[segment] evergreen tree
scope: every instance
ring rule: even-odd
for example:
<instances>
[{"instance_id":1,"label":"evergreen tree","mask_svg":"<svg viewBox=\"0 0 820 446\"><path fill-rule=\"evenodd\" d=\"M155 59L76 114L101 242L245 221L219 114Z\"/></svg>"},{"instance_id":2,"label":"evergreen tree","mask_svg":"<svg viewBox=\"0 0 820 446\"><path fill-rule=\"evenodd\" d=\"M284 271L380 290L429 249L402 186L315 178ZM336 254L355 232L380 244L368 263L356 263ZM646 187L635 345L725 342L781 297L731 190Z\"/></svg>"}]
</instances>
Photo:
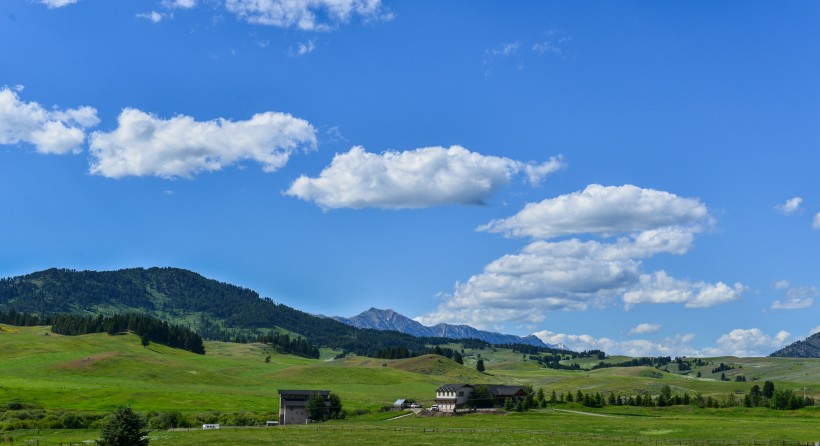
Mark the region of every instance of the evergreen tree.
<instances>
[{"instance_id":1,"label":"evergreen tree","mask_svg":"<svg viewBox=\"0 0 820 446\"><path fill-rule=\"evenodd\" d=\"M762 394L765 398L770 400L773 397L775 388L773 382L768 380L764 382L764 385L762 390Z\"/></svg>"},{"instance_id":2,"label":"evergreen tree","mask_svg":"<svg viewBox=\"0 0 820 446\"><path fill-rule=\"evenodd\" d=\"M148 432L144 430L146 426L146 422L128 406L120 406L114 413L110 415L106 423L101 430L101 438L95 442L99 446L146 446L150 443L147 436Z\"/></svg>"},{"instance_id":3,"label":"evergreen tree","mask_svg":"<svg viewBox=\"0 0 820 446\"><path fill-rule=\"evenodd\" d=\"M485 370L483 359L478 359L477 363L476 364L476 370L479 372L483 373Z\"/></svg>"}]
</instances>

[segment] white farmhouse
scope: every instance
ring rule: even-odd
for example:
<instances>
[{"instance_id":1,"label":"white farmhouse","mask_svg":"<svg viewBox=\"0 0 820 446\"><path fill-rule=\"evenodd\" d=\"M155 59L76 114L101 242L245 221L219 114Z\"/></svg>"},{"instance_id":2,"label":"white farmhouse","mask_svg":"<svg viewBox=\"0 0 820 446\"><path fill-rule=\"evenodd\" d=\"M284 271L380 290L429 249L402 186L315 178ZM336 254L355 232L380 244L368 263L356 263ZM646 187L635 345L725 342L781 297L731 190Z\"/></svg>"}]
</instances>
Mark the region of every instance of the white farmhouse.
<instances>
[{"instance_id":1,"label":"white farmhouse","mask_svg":"<svg viewBox=\"0 0 820 446\"><path fill-rule=\"evenodd\" d=\"M435 401L440 411L445 412L454 412L461 408L465 407L467 401L469 396L473 391L474 387L468 384L445 384L437 389Z\"/></svg>"}]
</instances>

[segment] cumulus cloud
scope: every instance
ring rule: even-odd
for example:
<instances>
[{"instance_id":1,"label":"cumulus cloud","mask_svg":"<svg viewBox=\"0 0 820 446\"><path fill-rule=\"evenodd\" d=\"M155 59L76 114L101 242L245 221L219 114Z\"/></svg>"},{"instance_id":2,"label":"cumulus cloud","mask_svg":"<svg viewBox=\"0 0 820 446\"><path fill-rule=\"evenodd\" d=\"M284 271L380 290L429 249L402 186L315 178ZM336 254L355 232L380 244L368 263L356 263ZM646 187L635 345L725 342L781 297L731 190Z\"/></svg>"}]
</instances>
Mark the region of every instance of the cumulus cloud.
<instances>
[{"instance_id":1,"label":"cumulus cloud","mask_svg":"<svg viewBox=\"0 0 820 446\"><path fill-rule=\"evenodd\" d=\"M784 203L776 206L775 209L785 215L791 215L798 211L802 202L802 197L794 197L789 199Z\"/></svg>"},{"instance_id":2,"label":"cumulus cloud","mask_svg":"<svg viewBox=\"0 0 820 446\"><path fill-rule=\"evenodd\" d=\"M545 311L570 310L585 310L591 307L604 307L620 296L626 308L640 304L679 303L688 308L710 307L737 299L746 289L742 284L694 282L673 278L663 271L648 274L643 271L643 260L659 254L683 255L691 248L695 234L711 223L708 209L696 199L681 198L669 193L631 186L607 187L593 185L580 192L528 205L515 216L482 226L479 230L536 238L517 253L505 255L489 263L482 272L455 284L453 294L444 294L444 300L436 310L417 319L428 325L442 322L463 323L492 329L519 316L530 322L543 321ZM548 239L569 234L591 234L603 237L615 234L625 234L613 239L583 241L578 238L556 241Z\"/></svg>"},{"instance_id":3,"label":"cumulus cloud","mask_svg":"<svg viewBox=\"0 0 820 446\"><path fill-rule=\"evenodd\" d=\"M496 233L503 233L508 236L521 237L525 236L544 239L575 234L592 234L604 236L621 233L646 230L674 225L689 225L704 221L708 215L707 208L698 199L682 198L667 192L640 188L632 185L616 186L604 186L593 184L581 191L529 204L514 216L505 219L495 220L479 228L479 230Z\"/></svg>"},{"instance_id":4,"label":"cumulus cloud","mask_svg":"<svg viewBox=\"0 0 820 446\"><path fill-rule=\"evenodd\" d=\"M70 152L79 153L86 138L85 130L98 124L97 112L94 108L86 106L74 109L61 110L57 109L46 109L36 102L22 102L17 94L23 87L18 87L14 90L4 86L0 91L0 144L12 144L27 143L32 144L38 153L61 154Z\"/></svg>"},{"instance_id":5,"label":"cumulus cloud","mask_svg":"<svg viewBox=\"0 0 820 446\"><path fill-rule=\"evenodd\" d=\"M653 274L645 274L640 276L639 282L630 290L624 293L623 300L627 308L642 303L682 303L689 308L699 308L710 307L736 300L746 290L742 284L737 283L730 287L722 282L714 284L702 282L693 283L688 281L680 280L671 277L664 271L658 271Z\"/></svg>"},{"instance_id":6,"label":"cumulus cloud","mask_svg":"<svg viewBox=\"0 0 820 446\"><path fill-rule=\"evenodd\" d=\"M73 4L77 3L80 0L40 0L39 3L46 5L50 9L59 8Z\"/></svg>"},{"instance_id":7,"label":"cumulus cloud","mask_svg":"<svg viewBox=\"0 0 820 446\"><path fill-rule=\"evenodd\" d=\"M226 0L225 7L232 13L252 24L268 25L283 28L297 28L304 31L328 31L341 24L349 22L352 17L357 16L365 21L384 20L390 20L395 16L383 6L380 0Z\"/></svg>"},{"instance_id":8,"label":"cumulus cloud","mask_svg":"<svg viewBox=\"0 0 820 446\"><path fill-rule=\"evenodd\" d=\"M215 171L244 160L249 160L261 163L265 172L272 172L284 166L292 153L299 149L313 149L316 144L316 129L306 121L284 113L272 112L260 113L245 121L233 121L222 119L207 121L197 121L189 116L179 115L169 119L163 119L136 109L128 108L122 111L118 119L118 128L111 132L94 132L90 139L91 173L112 178L120 178L126 176L155 176L167 178L180 177L188 178L203 171Z\"/></svg>"},{"instance_id":9,"label":"cumulus cloud","mask_svg":"<svg viewBox=\"0 0 820 446\"><path fill-rule=\"evenodd\" d=\"M418 208L449 204L481 204L503 186L507 185L516 174L524 173L531 183L538 183L548 174L564 167L565 163L559 156L541 164L525 163L502 157L480 155L459 146L443 147L430 147L401 152L388 151L380 154L370 153L360 146L355 146L346 153L336 154L330 165L323 170L317 178L301 177L294 182L285 194L314 202L323 208L361 208L372 207L389 209Z\"/></svg>"},{"instance_id":10,"label":"cumulus cloud","mask_svg":"<svg viewBox=\"0 0 820 446\"><path fill-rule=\"evenodd\" d=\"M661 325L659 324L645 323L641 323L631 329L629 332L630 335L639 334L649 334L657 332L661 329Z\"/></svg>"},{"instance_id":11,"label":"cumulus cloud","mask_svg":"<svg viewBox=\"0 0 820 446\"><path fill-rule=\"evenodd\" d=\"M820 325L817 326L810 330L810 336L815 334L819 332L820 332Z\"/></svg>"},{"instance_id":12,"label":"cumulus cloud","mask_svg":"<svg viewBox=\"0 0 820 446\"><path fill-rule=\"evenodd\" d=\"M533 334L546 343L555 344L563 344L572 350L578 351L599 349L610 355L622 355L638 357L643 356L677 356L690 355L697 352L690 345L696 336L691 333L667 337L657 341L641 339L622 341L604 337L596 338L587 334L580 335L556 333L549 331L540 331Z\"/></svg>"},{"instance_id":13,"label":"cumulus cloud","mask_svg":"<svg viewBox=\"0 0 820 446\"><path fill-rule=\"evenodd\" d=\"M820 228L820 212L819 212L813 217L812 228L812 229L817 230L819 230Z\"/></svg>"},{"instance_id":14,"label":"cumulus cloud","mask_svg":"<svg viewBox=\"0 0 820 446\"><path fill-rule=\"evenodd\" d=\"M728 355L745 357L766 356L772 352L784 346L791 333L785 331L780 331L773 337L766 334L758 328L753 328L749 329L734 329L730 333L720 336L716 342L716 346L705 350L706 354L712 356Z\"/></svg>"},{"instance_id":15,"label":"cumulus cloud","mask_svg":"<svg viewBox=\"0 0 820 446\"><path fill-rule=\"evenodd\" d=\"M627 308L640 304L679 303L688 308L710 307L737 299L746 289L739 283L731 287L722 283L691 282L673 278L662 271L651 275L642 273L642 259L662 253L681 253L688 249L692 237L682 232L654 230L659 233L647 243L643 233L620 239L613 243L573 239L556 242L536 241L529 244L519 253L505 255L487 265L482 273L474 275L465 282L456 282L453 293L444 295L445 299L436 310L417 319L427 325L443 322L468 324L485 328L498 328L501 323L518 320L519 316L528 322L539 322L544 319L543 313L547 311L572 310L585 310L591 307L602 307L612 300L620 296Z\"/></svg>"}]
</instances>

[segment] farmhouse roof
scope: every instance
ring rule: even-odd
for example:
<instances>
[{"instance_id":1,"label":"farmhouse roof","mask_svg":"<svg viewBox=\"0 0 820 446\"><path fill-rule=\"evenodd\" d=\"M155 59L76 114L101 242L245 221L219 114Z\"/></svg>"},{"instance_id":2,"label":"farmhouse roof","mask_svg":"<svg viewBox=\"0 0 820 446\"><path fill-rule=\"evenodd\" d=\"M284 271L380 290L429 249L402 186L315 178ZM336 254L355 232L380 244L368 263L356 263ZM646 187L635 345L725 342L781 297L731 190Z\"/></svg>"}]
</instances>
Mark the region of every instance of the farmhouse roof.
<instances>
[{"instance_id":1,"label":"farmhouse roof","mask_svg":"<svg viewBox=\"0 0 820 446\"><path fill-rule=\"evenodd\" d=\"M323 396L328 396L331 392L328 390L283 390L279 389L278 392L279 396L286 395L305 395L309 396L312 395L319 394Z\"/></svg>"},{"instance_id":2,"label":"farmhouse roof","mask_svg":"<svg viewBox=\"0 0 820 446\"><path fill-rule=\"evenodd\" d=\"M467 384L445 384L443 385L437 389L437 392L453 392L465 387L469 387L471 388L474 386Z\"/></svg>"},{"instance_id":3,"label":"farmhouse roof","mask_svg":"<svg viewBox=\"0 0 820 446\"><path fill-rule=\"evenodd\" d=\"M515 395L519 393L523 393L523 390L521 386L516 386L494 385L486 385L490 393L495 396L511 396Z\"/></svg>"}]
</instances>

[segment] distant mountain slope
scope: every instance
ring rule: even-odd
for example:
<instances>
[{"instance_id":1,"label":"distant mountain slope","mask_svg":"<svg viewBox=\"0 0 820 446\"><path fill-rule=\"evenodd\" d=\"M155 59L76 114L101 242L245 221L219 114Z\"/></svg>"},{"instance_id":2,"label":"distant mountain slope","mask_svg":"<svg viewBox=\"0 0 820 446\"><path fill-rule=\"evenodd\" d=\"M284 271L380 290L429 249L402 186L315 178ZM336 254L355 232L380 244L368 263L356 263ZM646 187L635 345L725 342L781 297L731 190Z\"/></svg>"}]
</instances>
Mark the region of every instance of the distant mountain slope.
<instances>
[{"instance_id":1,"label":"distant mountain slope","mask_svg":"<svg viewBox=\"0 0 820 446\"><path fill-rule=\"evenodd\" d=\"M769 355L771 357L809 358L820 358L820 332L814 334L802 341L798 341L787 346Z\"/></svg>"},{"instance_id":2,"label":"distant mountain slope","mask_svg":"<svg viewBox=\"0 0 820 446\"><path fill-rule=\"evenodd\" d=\"M453 325L441 323L431 327L425 326L418 322L389 309L385 310L372 308L352 318L335 317L332 319L360 328L365 328L379 330L393 330L419 337L441 337L455 339L475 338L493 344L525 344L539 347L558 348L566 348L562 346L549 345L532 335L526 337L490 332L476 329L467 325Z\"/></svg>"},{"instance_id":3,"label":"distant mountain slope","mask_svg":"<svg viewBox=\"0 0 820 446\"><path fill-rule=\"evenodd\" d=\"M249 289L208 279L194 272L176 268L134 268L114 271L79 271L63 269L52 269L0 280L0 310L14 309L19 312L42 314L69 313L89 315L134 312L149 315L168 322L189 326L206 339L220 340L237 336L251 336L279 328L304 336L318 346L341 349L362 355L376 356L379 350L401 346L416 352L423 352L428 344L448 342L443 339L422 339L398 332L359 329L331 319L317 317L274 302Z\"/></svg>"}]
</instances>

